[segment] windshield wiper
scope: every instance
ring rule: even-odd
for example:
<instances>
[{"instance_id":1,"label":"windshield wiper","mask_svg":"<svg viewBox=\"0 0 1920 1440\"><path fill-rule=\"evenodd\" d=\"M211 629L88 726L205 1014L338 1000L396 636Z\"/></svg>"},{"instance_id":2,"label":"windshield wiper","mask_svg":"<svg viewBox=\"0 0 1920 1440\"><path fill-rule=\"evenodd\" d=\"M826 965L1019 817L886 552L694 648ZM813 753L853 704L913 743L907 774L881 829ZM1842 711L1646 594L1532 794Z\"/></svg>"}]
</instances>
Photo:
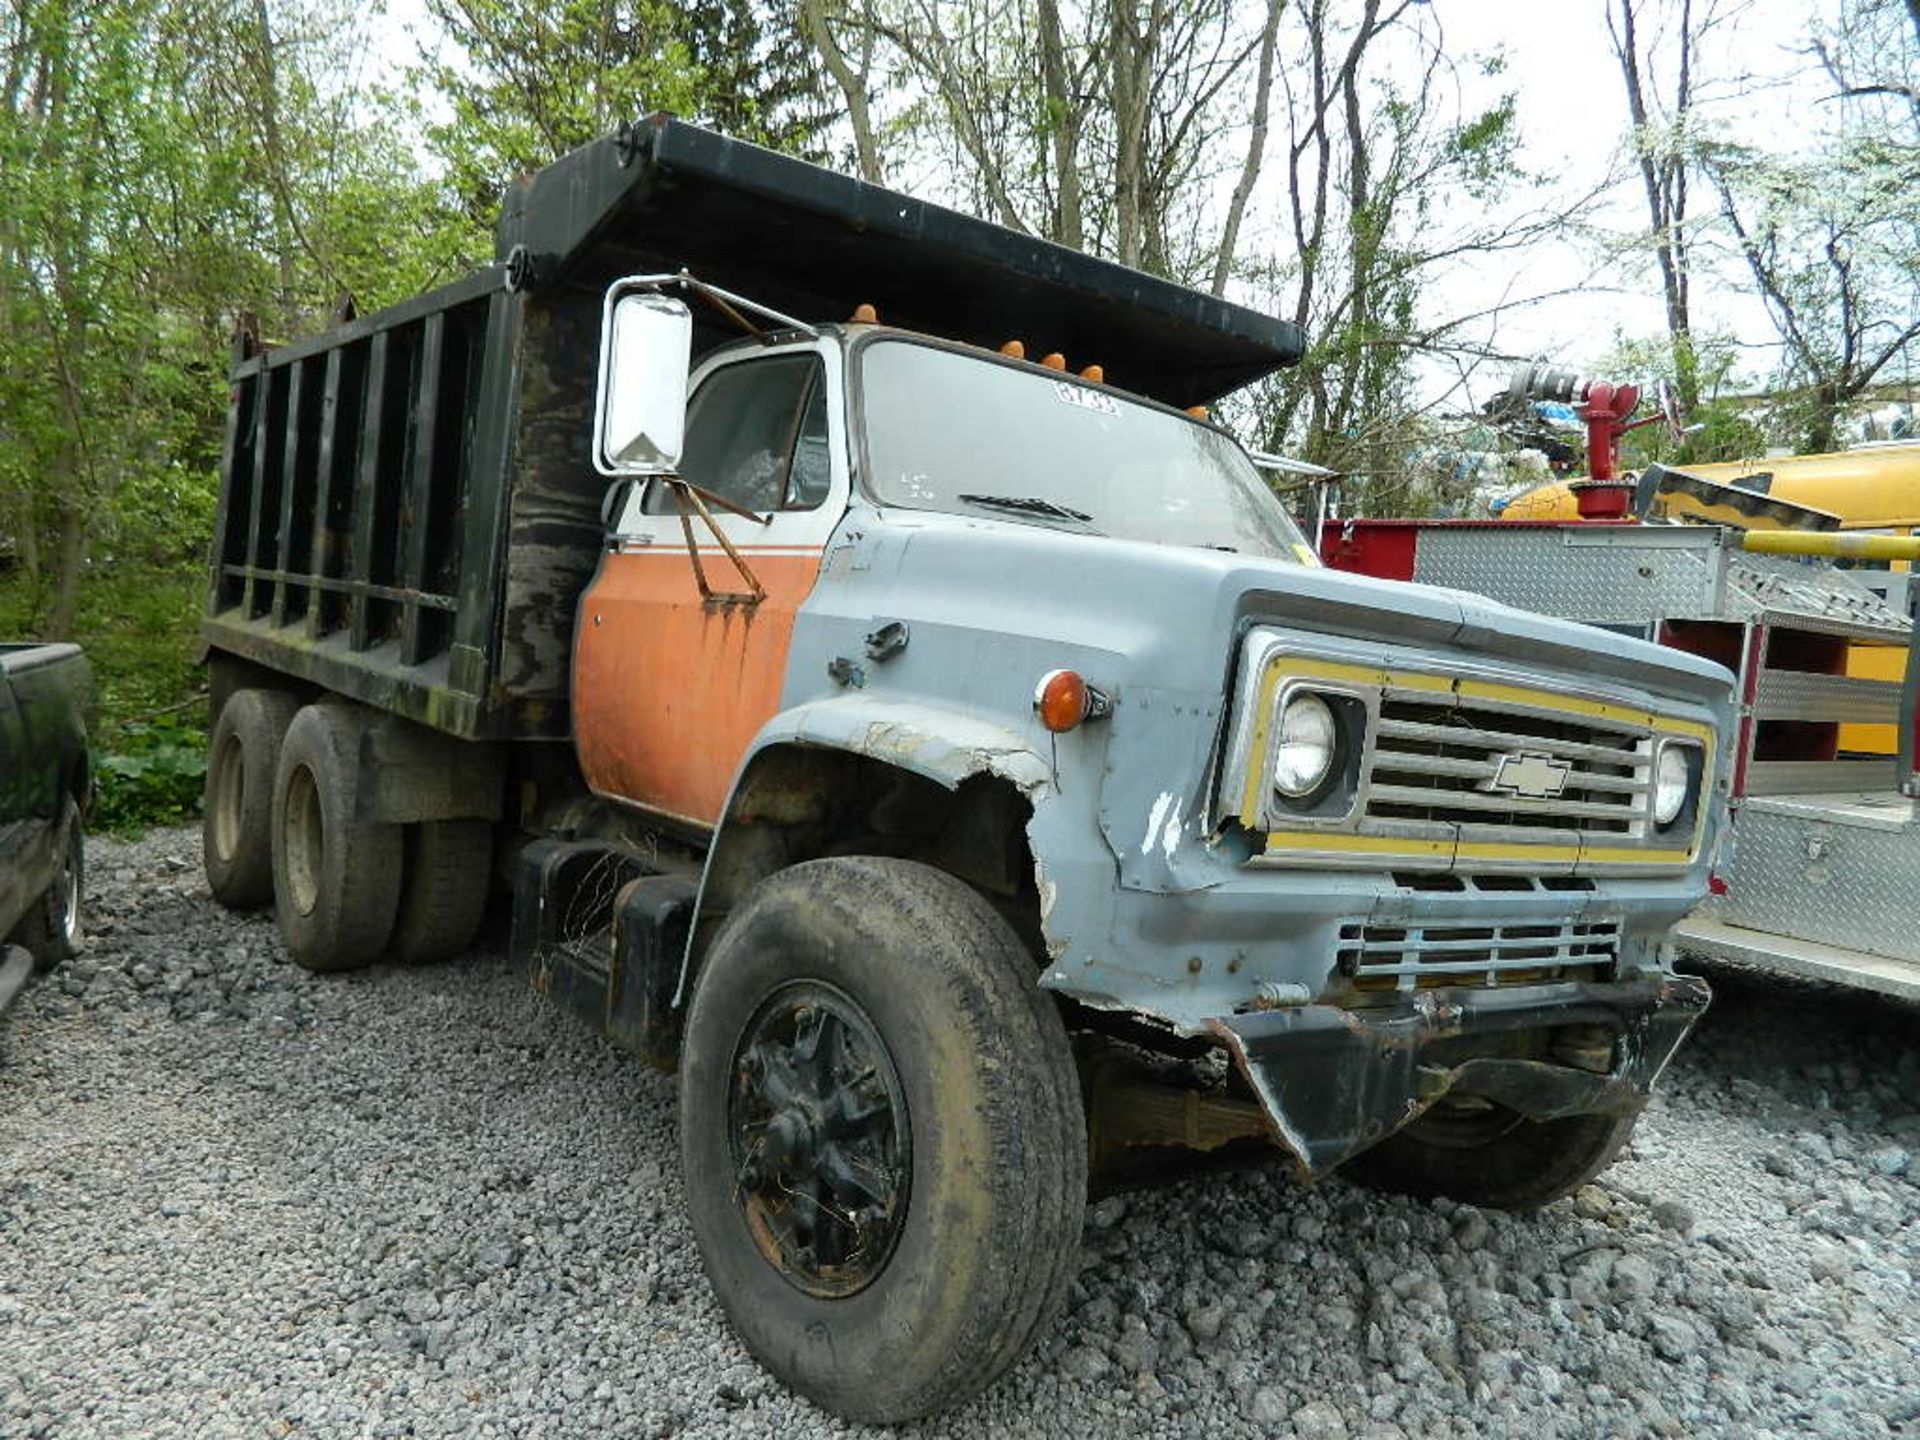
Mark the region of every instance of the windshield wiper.
<instances>
[{"instance_id":1,"label":"windshield wiper","mask_svg":"<svg viewBox=\"0 0 1920 1440\"><path fill-rule=\"evenodd\" d=\"M1005 496L978 494L962 494L957 497L962 502L988 508L992 508L1091 525L1093 516L1040 497Z\"/></svg>"}]
</instances>

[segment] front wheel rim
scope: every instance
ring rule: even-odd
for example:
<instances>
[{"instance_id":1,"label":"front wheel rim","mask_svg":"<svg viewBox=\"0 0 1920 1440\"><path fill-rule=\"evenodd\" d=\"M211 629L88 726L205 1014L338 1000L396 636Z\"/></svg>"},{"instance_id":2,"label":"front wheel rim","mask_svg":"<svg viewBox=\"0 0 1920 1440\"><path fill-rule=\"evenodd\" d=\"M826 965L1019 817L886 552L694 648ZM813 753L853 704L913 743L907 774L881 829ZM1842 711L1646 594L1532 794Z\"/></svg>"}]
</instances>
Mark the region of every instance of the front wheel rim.
<instances>
[{"instance_id":1,"label":"front wheel rim","mask_svg":"<svg viewBox=\"0 0 1920 1440\"><path fill-rule=\"evenodd\" d=\"M730 1069L727 1121L735 1200L760 1255L789 1283L808 1295L829 1300L852 1295L877 1280L897 1246L907 1213L912 1151L904 1092L890 1053L862 1007L843 991L821 982L799 981L783 985L762 1002L742 1032Z\"/></svg>"}]
</instances>

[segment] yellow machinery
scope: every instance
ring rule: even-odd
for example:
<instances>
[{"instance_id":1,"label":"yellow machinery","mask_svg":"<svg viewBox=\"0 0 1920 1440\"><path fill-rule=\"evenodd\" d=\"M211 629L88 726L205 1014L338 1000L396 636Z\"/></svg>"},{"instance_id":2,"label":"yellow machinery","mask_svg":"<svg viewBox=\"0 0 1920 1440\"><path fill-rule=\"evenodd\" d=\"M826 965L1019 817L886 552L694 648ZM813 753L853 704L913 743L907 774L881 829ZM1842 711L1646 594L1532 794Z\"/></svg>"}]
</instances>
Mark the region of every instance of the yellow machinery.
<instances>
[{"instance_id":1,"label":"yellow machinery","mask_svg":"<svg viewBox=\"0 0 1920 1440\"><path fill-rule=\"evenodd\" d=\"M1920 441L1876 445L1835 453L1689 465L1682 472L1668 471L1837 516L1841 530L1908 529L1920 527ZM1574 520L1580 518L1569 482L1555 481L1516 496L1501 512L1501 518L1513 520ZM1751 521L1739 528L1754 528Z\"/></svg>"}]
</instances>

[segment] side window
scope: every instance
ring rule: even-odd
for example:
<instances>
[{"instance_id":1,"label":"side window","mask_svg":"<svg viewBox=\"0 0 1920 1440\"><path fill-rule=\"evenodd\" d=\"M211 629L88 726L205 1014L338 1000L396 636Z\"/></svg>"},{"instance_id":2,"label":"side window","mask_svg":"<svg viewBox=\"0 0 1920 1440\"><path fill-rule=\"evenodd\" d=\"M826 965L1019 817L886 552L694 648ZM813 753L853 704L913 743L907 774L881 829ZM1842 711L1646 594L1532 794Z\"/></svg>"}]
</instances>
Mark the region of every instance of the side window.
<instances>
[{"instance_id":1,"label":"side window","mask_svg":"<svg viewBox=\"0 0 1920 1440\"><path fill-rule=\"evenodd\" d=\"M825 500L829 476L823 367L817 356L801 354L741 362L718 370L701 384L689 402L685 443L679 474L693 484L755 512L814 508ZM648 514L677 514L677 506L668 485L654 484L643 507Z\"/></svg>"},{"instance_id":2,"label":"side window","mask_svg":"<svg viewBox=\"0 0 1920 1440\"><path fill-rule=\"evenodd\" d=\"M807 400L792 460L784 508L791 510L815 509L825 501L830 487L831 476L826 391L822 369L815 363Z\"/></svg>"}]
</instances>

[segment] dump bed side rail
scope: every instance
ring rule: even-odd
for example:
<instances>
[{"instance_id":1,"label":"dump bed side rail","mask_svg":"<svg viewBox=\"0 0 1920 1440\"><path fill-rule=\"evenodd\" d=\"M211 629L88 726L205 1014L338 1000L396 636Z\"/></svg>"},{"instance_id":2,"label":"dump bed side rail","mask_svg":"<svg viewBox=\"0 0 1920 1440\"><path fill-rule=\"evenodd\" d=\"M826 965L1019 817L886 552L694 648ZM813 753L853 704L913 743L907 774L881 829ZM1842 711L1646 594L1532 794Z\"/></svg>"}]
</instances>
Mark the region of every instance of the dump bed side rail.
<instances>
[{"instance_id":1,"label":"dump bed side rail","mask_svg":"<svg viewBox=\"0 0 1920 1440\"><path fill-rule=\"evenodd\" d=\"M239 359L234 368L204 635L211 645L448 732L469 737L506 733L512 718L488 702L511 440L518 302L496 266L461 281L300 343Z\"/></svg>"}]
</instances>

